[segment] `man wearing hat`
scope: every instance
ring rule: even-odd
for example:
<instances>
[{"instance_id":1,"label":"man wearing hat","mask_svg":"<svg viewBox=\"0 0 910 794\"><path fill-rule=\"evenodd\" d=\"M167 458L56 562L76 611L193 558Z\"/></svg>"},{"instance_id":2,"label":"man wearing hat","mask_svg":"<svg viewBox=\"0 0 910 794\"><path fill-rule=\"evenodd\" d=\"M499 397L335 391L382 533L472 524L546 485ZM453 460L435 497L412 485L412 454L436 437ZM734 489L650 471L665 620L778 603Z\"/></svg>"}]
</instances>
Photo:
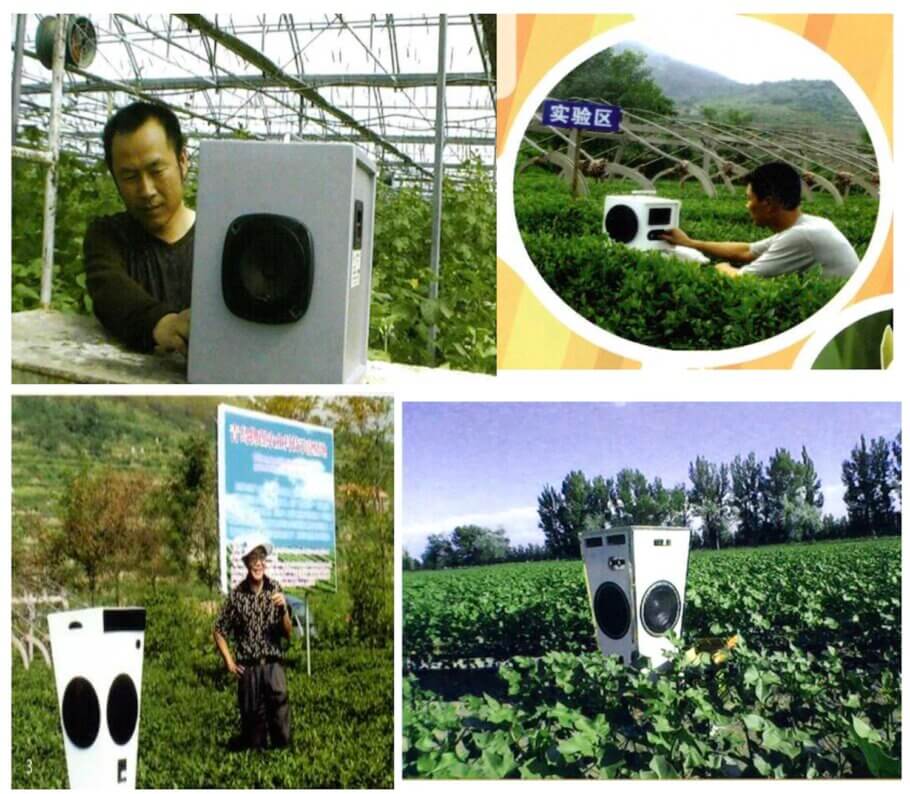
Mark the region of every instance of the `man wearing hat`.
<instances>
[{"instance_id":1,"label":"man wearing hat","mask_svg":"<svg viewBox=\"0 0 910 794\"><path fill-rule=\"evenodd\" d=\"M238 681L238 700L241 716L243 745L252 749L265 749L270 740L272 748L288 745L290 732L287 681L282 664L283 652L282 644L290 638L292 630L290 609L278 583L265 575L267 557L272 552L272 545L264 535L256 534L234 540L247 571L247 577L232 590L221 610L213 631L214 640L228 670ZM232 641L234 655L228 643L228 637Z\"/></svg>"}]
</instances>

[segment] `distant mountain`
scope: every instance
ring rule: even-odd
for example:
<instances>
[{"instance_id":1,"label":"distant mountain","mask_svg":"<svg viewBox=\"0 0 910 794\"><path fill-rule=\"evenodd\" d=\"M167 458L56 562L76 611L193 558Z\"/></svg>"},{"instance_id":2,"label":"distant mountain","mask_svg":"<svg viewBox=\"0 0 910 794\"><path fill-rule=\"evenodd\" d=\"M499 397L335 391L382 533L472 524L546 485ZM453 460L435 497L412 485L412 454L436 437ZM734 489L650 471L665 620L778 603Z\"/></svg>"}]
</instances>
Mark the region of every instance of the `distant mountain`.
<instances>
[{"instance_id":1,"label":"distant mountain","mask_svg":"<svg viewBox=\"0 0 910 794\"><path fill-rule=\"evenodd\" d=\"M751 114L754 121L759 124L813 126L819 124L844 130L861 131L865 127L850 102L832 81L820 80L793 80L748 84L739 82L707 69L680 61L635 43L619 45L616 49L621 51L631 49L645 54L654 80L682 113L700 114L704 105L721 111L732 110Z\"/></svg>"},{"instance_id":2,"label":"distant mountain","mask_svg":"<svg viewBox=\"0 0 910 794\"><path fill-rule=\"evenodd\" d=\"M647 65L650 69L654 79L668 97L678 104L689 105L695 103L701 103L735 93L743 84L707 69L680 61L637 45L620 45L619 50L632 49L647 55Z\"/></svg>"}]
</instances>

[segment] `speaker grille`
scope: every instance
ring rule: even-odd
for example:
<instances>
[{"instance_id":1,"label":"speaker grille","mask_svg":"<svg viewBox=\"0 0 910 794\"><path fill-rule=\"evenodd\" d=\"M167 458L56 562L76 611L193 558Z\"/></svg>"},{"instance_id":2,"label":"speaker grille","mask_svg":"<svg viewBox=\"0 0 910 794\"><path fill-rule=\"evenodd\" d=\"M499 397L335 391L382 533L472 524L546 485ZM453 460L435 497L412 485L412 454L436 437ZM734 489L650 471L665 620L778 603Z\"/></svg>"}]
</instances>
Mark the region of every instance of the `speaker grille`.
<instances>
[{"instance_id":1,"label":"speaker grille","mask_svg":"<svg viewBox=\"0 0 910 794\"><path fill-rule=\"evenodd\" d=\"M616 205L607 212L605 219L605 231L614 240L621 243L629 243L634 239L638 231L639 225L636 213L628 205Z\"/></svg>"},{"instance_id":2,"label":"speaker grille","mask_svg":"<svg viewBox=\"0 0 910 794\"><path fill-rule=\"evenodd\" d=\"M125 745L133 735L137 723L139 707L138 696L133 680L127 674L120 674L114 680L109 691L106 711L108 727L112 738L117 745Z\"/></svg>"},{"instance_id":3,"label":"speaker grille","mask_svg":"<svg viewBox=\"0 0 910 794\"><path fill-rule=\"evenodd\" d=\"M235 315L255 322L271 324L295 322L304 316L311 298L314 274L313 242L305 226L294 218L271 214L248 214L234 219L226 233L222 259L222 284L225 304Z\"/></svg>"},{"instance_id":4,"label":"speaker grille","mask_svg":"<svg viewBox=\"0 0 910 794\"><path fill-rule=\"evenodd\" d=\"M667 581L660 581L651 585L645 593L641 603L641 622L647 632L653 636L662 636L672 629L676 623L680 613L680 597L675 587Z\"/></svg>"},{"instance_id":5,"label":"speaker grille","mask_svg":"<svg viewBox=\"0 0 910 794\"><path fill-rule=\"evenodd\" d=\"M614 582L604 582L598 587L594 599L594 613L597 624L602 632L611 639L619 640L628 633L631 621L631 610L628 597L621 587Z\"/></svg>"},{"instance_id":6,"label":"speaker grille","mask_svg":"<svg viewBox=\"0 0 910 794\"><path fill-rule=\"evenodd\" d=\"M67 736L73 744L80 748L85 749L92 746L98 734L100 725L100 708L96 692L90 682L83 677L75 677L68 683L64 692L62 707L62 718L64 730Z\"/></svg>"}]
</instances>

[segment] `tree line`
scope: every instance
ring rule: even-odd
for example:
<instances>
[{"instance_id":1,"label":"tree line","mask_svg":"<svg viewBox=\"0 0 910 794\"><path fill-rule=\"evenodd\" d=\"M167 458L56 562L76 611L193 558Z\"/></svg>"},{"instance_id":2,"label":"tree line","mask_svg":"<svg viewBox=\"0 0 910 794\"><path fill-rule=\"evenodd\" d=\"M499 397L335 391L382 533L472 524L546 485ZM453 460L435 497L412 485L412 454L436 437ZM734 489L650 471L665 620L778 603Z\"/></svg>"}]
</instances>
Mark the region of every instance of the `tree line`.
<instances>
[{"instance_id":1,"label":"tree line","mask_svg":"<svg viewBox=\"0 0 910 794\"><path fill-rule=\"evenodd\" d=\"M901 532L901 433L892 439L861 437L840 469L847 515L839 517L824 513L823 487L813 461L804 445L797 456L780 447L764 462L752 452L718 464L699 455L688 467L688 482L666 486L659 477L650 479L638 469L624 468L612 477L596 476L589 480L581 470L568 473L558 488L547 484L538 498L538 523L546 542L512 547L503 527L493 530L473 525L457 527L451 532L431 535L419 560L404 552L405 569L455 567L513 561L580 558L579 536L582 531L610 526L661 525L689 527L691 547L709 549L892 534Z\"/></svg>"}]
</instances>

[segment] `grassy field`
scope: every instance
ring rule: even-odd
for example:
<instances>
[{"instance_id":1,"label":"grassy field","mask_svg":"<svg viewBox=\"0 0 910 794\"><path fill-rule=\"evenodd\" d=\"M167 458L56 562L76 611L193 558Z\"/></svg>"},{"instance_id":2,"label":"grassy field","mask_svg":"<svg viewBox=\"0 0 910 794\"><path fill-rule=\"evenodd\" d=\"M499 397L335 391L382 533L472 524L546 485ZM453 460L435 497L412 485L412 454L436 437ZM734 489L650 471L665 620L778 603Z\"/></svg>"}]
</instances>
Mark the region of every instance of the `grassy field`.
<instances>
[{"instance_id":1,"label":"grassy field","mask_svg":"<svg viewBox=\"0 0 910 794\"><path fill-rule=\"evenodd\" d=\"M736 637L736 647L725 662L717 665L706 653L689 659L678 653L665 673L626 667L597 653L581 562L528 563L406 575L404 582L404 658L409 672L405 689L405 777L799 777L898 776L900 768L900 541L894 538L695 553L691 555L681 647L689 647L696 637Z\"/></svg>"},{"instance_id":2,"label":"grassy field","mask_svg":"<svg viewBox=\"0 0 910 794\"><path fill-rule=\"evenodd\" d=\"M555 175L533 167L515 178L515 216L527 253L547 283L565 303L594 324L624 338L650 346L676 350L715 350L747 345L777 335L807 319L829 301L844 286L842 279L822 279L817 267L805 273L766 279L730 279L706 267L612 243L602 232L604 195L628 193L637 187L630 182L589 180L590 196L573 199L566 184ZM694 239L751 242L768 236L768 231L754 226L746 210L743 187L734 195L721 190L716 198L709 198L691 181L681 187L676 180L661 180L657 191L661 197L682 199L681 226ZM862 258L874 230L879 201L863 194L852 194L840 208L830 196L818 194L803 206L805 212L826 217L836 224Z\"/></svg>"}]
</instances>

